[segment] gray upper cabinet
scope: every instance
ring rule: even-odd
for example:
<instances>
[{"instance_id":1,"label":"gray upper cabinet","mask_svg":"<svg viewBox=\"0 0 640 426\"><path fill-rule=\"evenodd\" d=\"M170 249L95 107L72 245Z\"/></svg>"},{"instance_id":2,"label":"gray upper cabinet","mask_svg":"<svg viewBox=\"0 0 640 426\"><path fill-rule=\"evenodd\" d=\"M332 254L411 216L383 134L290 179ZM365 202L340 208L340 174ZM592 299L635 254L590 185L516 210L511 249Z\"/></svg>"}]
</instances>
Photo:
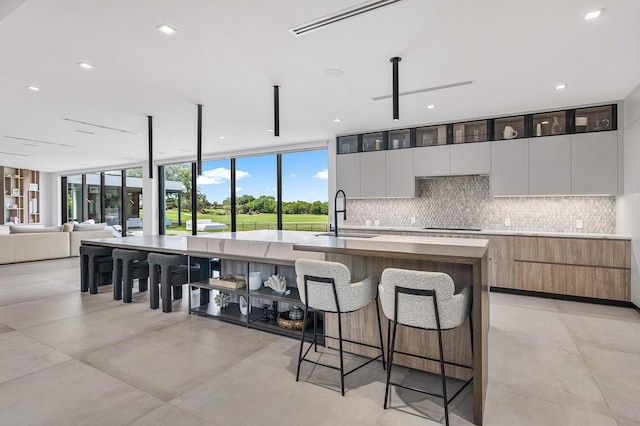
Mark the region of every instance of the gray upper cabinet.
<instances>
[{"instance_id":1,"label":"gray upper cabinet","mask_svg":"<svg viewBox=\"0 0 640 426\"><path fill-rule=\"evenodd\" d=\"M343 190L348 198L356 197L360 197L361 190L360 187L361 176L360 161L360 154L349 154L347 155L338 155L336 158L336 187Z\"/></svg>"},{"instance_id":2,"label":"gray upper cabinet","mask_svg":"<svg viewBox=\"0 0 640 426\"><path fill-rule=\"evenodd\" d=\"M367 198L386 197L386 151L373 151L359 154L360 158L360 196Z\"/></svg>"},{"instance_id":3,"label":"gray upper cabinet","mask_svg":"<svg viewBox=\"0 0 640 426\"><path fill-rule=\"evenodd\" d=\"M538 137L529 139L529 191L530 195L564 195L571 194L571 139L568 134L563 136Z\"/></svg>"},{"instance_id":4,"label":"gray upper cabinet","mask_svg":"<svg viewBox=\"0 0 640 426\"><path fill-rule=\"evenodd\" d=\"M612 131L608 132L597 132L571 135L571 189L573 194L618 194L618 131Z\"/></svg>"},{"instance_id":5,"label":"gray upper cabinet","mask_svg":"<svg viewBox=\"0 0 640 426\"><path fill-rule=\"evenodd\" d=\"M413 166L413 155L415 150L409 149L402 149L398 150L386 151L386 197L415 197L415 182Z\"/></svg>"},{"instance_id":6,"label":"gray upper cabinet","mask_svg":"<svg viewBox=\"0 0 640 426\"><path fill-rule=\"evenodd\" d=\"M525 195L529 195L529 166L528 151L529 139L514 140L496 141L492 142L491 151L491 192L493 196L502 196Z\"/></svg>"},{"instance_id":7,"label":"gray upper cabinet","mask_svg":"<svg viewBox=\"0 0 640 426\"><path fill-rule=\"evenodd\" d=\"M455 175L470 174L486 174L490 173L491 163L491 145L488 141L481 143L475 143L452 145L450 147L450 173Z\"/></svg>"},{"instance_id":8,"label":"gray upper cabinet","mask_svg":"<svg viewBox=\"0 0 640 426\"><path fill-rule=\"evenodd\" d=\"M450 174L450 145L444 145L442 146L433 146L422 148L416 148L410 151L412 151L414 155L413 162L414 177L439 176Z\"/></svg>"}]
</instances>

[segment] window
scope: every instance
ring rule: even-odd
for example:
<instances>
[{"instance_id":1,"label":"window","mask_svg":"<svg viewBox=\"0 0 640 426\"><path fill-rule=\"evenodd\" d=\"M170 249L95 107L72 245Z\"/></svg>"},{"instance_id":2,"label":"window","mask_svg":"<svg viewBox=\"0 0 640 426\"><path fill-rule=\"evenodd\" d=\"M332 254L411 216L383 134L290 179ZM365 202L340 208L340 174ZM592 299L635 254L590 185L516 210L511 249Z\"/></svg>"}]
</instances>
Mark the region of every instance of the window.
<instances>
[{"instance_id":1,"label":"window","mask_svg":"<svg viewBox=\"0 0 640 426\"><path fill-rule=\"evenodd\" d=\"M165 235L181 235L192 234L186 231L186 222L191 219L191 195L192 163L178 163L164 166L164 199Z\"/></svg>"},{"instance_id":2,"label":"window","mask_svg":"<svg viewBox=\"0 0 640 426\"><path fill-rule=\"evenodd\" d=\"M197 178L198 221L209 223L201 223L198 228L198 232L218 232L231 230L231 199L230 195L231 187L231 177L230 160L218 160L203 162L203 174Z\"/></svg>"},{"instance_id":3,"label":"window","mask_svg":"<svg viewBox=\"0 0 640 426\"><path fill-rule=\"evenodd\" d=\"M66 205L68 221L75 221L82 222L84 219L83 212L82 175L67 176L67 190Z\"/></svg>"},{"instance_id":4,"label":"window","mask_svg":"<svg viewBox=\"0 0 640 426\"><path fill-rule=\"evenodd\" d=\"M267 155L265 156L244 157L236 159L236 215L237 231L242 231L262 229L277 229L277 155Z\"/></svg>"},{"instance_id":5,"label":"window","mask_svg":"<svg viewBox=\"0 0 640 426\"><path fill-rule=\"evenodd\" d=\"M315 231L326 231L328 227L328 150L315 150L282 155L282 221L284 230Z\"/></svg>"},{"instance_id":6,"label":"window","mask_svg":"<svg viewBox=\"0 0 640 426\"><path fill-rule=\"evenodd\" d=\"M117 170L115 171L108 171L104 172L104 180L105 184L104 189L104 221L109 225L116 226L116 229L122 225L122 217L121 213L122 203L122 171Z\"/></svg>"},{"instance_id":7,"label":"window","mask_svg":"<svg viewBox=\"0 0 640 426\"><path fill-rule=\"evenodd\" d=\"M87 192L87 219L94 219L96 223L102 222L102 202L101 179L101 173L91 173L84 175L86 176Z\"/></svg>"}]
</instances>

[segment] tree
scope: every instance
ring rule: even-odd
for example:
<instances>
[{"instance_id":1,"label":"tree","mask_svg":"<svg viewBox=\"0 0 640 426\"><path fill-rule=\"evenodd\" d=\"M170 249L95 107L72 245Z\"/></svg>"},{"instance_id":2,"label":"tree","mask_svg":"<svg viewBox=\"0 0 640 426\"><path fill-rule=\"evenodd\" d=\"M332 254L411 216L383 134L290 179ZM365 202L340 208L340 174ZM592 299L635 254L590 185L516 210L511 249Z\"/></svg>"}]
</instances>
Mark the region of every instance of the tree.
<instances>
[{"instance_id":1,"label":"tree","mask_svg":"<svg viewBox=\"0 0 640 426\"><path fill-rule=\"evenodd\" d=\"M192 189L191 180L191 163L181 163L179 164L173 164L165 166L165 176L166 180L180 181L183 186L182 195L183 205L178 207L191 211L191 187ZM197 209L201 210L209 206L209 202L206 198L206 195L201 192L199 188L196 188L196 195Z\"/></svg>"}]
</instances>

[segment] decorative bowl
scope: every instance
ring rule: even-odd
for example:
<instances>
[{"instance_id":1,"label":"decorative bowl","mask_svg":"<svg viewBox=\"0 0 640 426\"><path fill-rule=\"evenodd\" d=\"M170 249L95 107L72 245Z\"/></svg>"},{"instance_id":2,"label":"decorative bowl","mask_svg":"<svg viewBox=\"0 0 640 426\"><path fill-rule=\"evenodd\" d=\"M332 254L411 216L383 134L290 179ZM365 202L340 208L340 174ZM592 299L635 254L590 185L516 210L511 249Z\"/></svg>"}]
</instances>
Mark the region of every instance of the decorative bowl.
<instances>
[{"instance_id":1,"label":"decorative bowl","mask_svg":"<svg viewBox=\"0 0 640 426\"><path fill-rule=\"evenodd\" d=\"M290 311L286 311L279 314L277 318L277 325L282 328L290 330L302 330L303 326L305 327L309 325L313 320L313 313L309 313L306 320L300 319L294 320L289 318Z\"/></svg>"}]
</instances>

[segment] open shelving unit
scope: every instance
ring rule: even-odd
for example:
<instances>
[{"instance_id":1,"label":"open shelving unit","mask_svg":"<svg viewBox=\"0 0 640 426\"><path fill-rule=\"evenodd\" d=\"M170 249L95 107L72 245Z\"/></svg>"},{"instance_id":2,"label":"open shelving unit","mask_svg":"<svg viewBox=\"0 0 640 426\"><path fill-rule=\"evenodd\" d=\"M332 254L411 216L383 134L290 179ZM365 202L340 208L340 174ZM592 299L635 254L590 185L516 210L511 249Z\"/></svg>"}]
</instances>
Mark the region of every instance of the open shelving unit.
<instances>
[{"instance_id":1,"label":"open shelving unit","mask_svg":"<svg viewBox=\"0 0 640 426\"><path fill-rule=\"evenodd\" d=\"M190 282L189 289L190 313L196 314L277 334L297 338L301 338L301 331L282 328L277 323L277 314L291 309L293 305L303 306L296 285L295 270L293 266L244 261L220 259L220 271L215 271L209 274L211 278L218 273L222 275L230 274L243 275L247 284L249 272L261 272L263 281L273 274L285 275L287 282L287 294L281 294L261 285L260 290L249 290L248 285L237 289L230 288L213 283L208 280ZM215 297L223 291L231 297L231 303L223 308L215 304ZM239 297L245 297L249 306L248 315L243 315L240 310ZM313 339L313 321L305 329L309 340ZM323 334L323 323L322 318L318 313L318 332ZM270 316L265 316L265 305L269 305L269 311L276 311Z\"/></svg>"}]
</instances>

